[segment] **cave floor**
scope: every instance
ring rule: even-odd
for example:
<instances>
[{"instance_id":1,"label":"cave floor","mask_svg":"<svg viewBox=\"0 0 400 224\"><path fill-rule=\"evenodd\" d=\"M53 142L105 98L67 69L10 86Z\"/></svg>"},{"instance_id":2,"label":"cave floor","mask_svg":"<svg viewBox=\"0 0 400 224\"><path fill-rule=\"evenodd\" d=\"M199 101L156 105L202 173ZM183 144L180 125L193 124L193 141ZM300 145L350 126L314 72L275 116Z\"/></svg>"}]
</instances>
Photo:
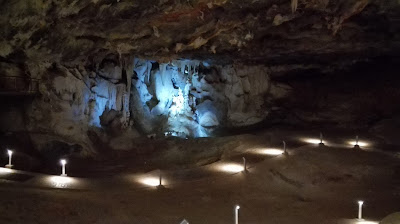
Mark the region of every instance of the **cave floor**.
<instances>
[{"instance_id":1,"label":"cave floor","mask_svg":"<svg viewBox=\"0 0 400 224\"><path fill-rule=\"evenodd\" d=\"M377 223L387 215L399 211L400 187L400 159L394 155L375 151L373 146L357 150L327 141L325 147L309 144L292 144L288 151L290 155L261 155L259 149L245 150L240 154L224 155L220 161L203 166L184 169L162 170L164 188L143 185L143 181L149 184L157 185L159 169L144 173L119 173L107 178L81 178L56 176L19 171L12 173L4 169L0 169L0 223L111 223L166 224L179 223L184 219L195 224L215 223L221 224L234 222L234 205L240 205L239 223L320 224L341 224L362 223L353 219L357 216L358 200L365 200L363 212L367 221ZM243 173L238 171L224 172L221 168L228 164L241 164L242 156L248 158L248 172Z\"/></svg>"}]
</instances>

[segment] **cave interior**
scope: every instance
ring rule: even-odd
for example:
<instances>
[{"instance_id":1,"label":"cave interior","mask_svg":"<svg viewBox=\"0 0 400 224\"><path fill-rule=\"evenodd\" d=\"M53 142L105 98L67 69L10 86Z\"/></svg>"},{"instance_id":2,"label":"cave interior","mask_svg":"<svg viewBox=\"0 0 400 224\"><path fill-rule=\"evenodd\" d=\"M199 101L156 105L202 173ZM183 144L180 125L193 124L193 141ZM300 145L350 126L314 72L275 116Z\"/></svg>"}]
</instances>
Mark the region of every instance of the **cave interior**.
<instances>
[{"instance_id":1,"label":"cave interior","mask_svg":"<svg viewBox=\"0 0 400 224\"><path fill-rule=\"evenodd\" d=\"M7 203L0 206L11 213L0 215L0 222L23 223L94 223L186 223L231 223L220 215L240 201L245 203L243 220L249 223L335 223L346 224L367 223L400 224L400 213L384 217L399 210L397 202L400 198L400 137L400 79L398 66L400 62L400 2L395 0L89 0L0 0L0 144L0 165L11 163L11 155L6 150L13 150L13 169L24 173L12 174L0 170L0 197L4 196ZM32 186L47 187L46 182L35 175L60 175L60 159L65 159L69 176L83 179L76 189L92 191L94 196L86 195L62 206L53 191L38 193ZM149 191L128 192L126 197L137 198L139 204L125 207L123 200L128 184L119 179L136 173L160 177L146 182L151 186L161 186L161 172L165 178L165 188ZM60 206L56 213L46 217L40 209L49 207L43 202L35 210L33 202L26 202L24 198L38 200L39 195ZM367 198L367 221L353 220L353 205L360 197ZM117 200L107 198L98 203L102 188L114 181ZM157 197L163 198L162 205L155 206L156 216L147 205L142 211L138 206L144 203L157 204ZM187 209L181 194L196 201L197 209ZM115 205L114 213L99 214L96 210L104 211L108 199ZM75 189L74 179L50 187ZM215 176L206 172L233 161L227 169L220 169ZM240 173L238 179L220 174L231 169ZM197 181L194 188L179 186L178 181ZM206 208L214 203L218 206L214 214L207 214ZM250 184L234 195L235 186L243 186L242 180ZM243 158L249 165L248 174L240 166ZM30 192L11 189L14 185L27 187ZM260 214L263 206L272 206L273 210ZM79 197L79 193L65 193L62 197ZM168 209L168 204L175 199L181 203ZM332 200L331 206L322 205L324 200ZM80 214L77 209L87 209L88 214ZM62 215L61 209L69 211L71 215ZM267 191L271 196L259 199ZM340 197L341 190L349 202ZM78 206L79 200L86 200L85 204ZM265 155L278 157L266 160ZM16 215L23 210L24 218Z\"/></svg>"}]
</instances>

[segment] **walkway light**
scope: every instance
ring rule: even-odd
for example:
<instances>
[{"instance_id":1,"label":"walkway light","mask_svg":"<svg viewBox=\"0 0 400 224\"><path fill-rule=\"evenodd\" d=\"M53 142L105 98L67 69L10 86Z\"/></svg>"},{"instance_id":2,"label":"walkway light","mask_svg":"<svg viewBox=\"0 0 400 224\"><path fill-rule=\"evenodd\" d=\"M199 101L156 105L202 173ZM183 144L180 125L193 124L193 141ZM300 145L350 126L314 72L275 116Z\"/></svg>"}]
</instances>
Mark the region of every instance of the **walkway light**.
<instances>
[{"instance_id":1,"label":"walkway light","mask_svg":"<svg viewBox=\"0 0 400 224\"><path fill-rule=\"evenodd\" d=\"M181 221L180 224L189 224L189 222L185 219Z\"/></svg>"},{"instance_id":2,"label":"walkway light","mask_svg":"<svg viewBox=\"0 0 400 224\"><path fill-rule=\"evenodd\" d=\"M235 209L235 224L238 224L239 222L239 212L240 206L238 205L236 205L234 211Z\"/></svg>"},{"instance_id":3,"label":"walkway light","mask_svg":"<svg viewBox=\"0 0 400 224\"><path fill-rule=\"evenodd\" d=\"M162 174L160 169L159 176L159 185L157 186L161 187L162 185Z\"/></svg>"},{"instance_id":4,"label":"walkway light","mask_svg":"<svg viewBox=\"0 0 400 224\"><path fill-rule=\"evenodd\" d=\"M62 166L62 172L61 176L67 176L66 172L65 171L65 166L67 163L68 162L64 159L61 159L60 162Z\"/></svg>"},{"instance_id":5,"label":"walkway light","mask_svg":"<svg viewBox=\"0 0 400 224\"><path fill-rule=\"evenodd\" d=\"M361 220L362 220L362 206L364 202L362 201L358 201L359 208L358 211L358 219Z\"/></svg>"},{"instance_id":6,"label":"walkway light","mask_svg":"<svg viewBox=\"0 0 400 224\"><path fill-rule=\"evenodd\" d=\"M245 157L242 157L243 161L243 172L246 172L247 170L246 165L246 161Z\"/></svg>"},{"instance_id":7,"label":"walkway light","mask_svg":"<svg viewBox=\"0 0 400 224\"><path fill-rule=\"evenodd\" d=\"M168 184L168 178L166 182L165 179L162 174L162 170L156 170L156 171L142 175L137 177L137 181L142 184L153 187L162 188L164 188L164 184Z\"/></svg>"},{"instance_id":8,"label":"walkway light","mask_svg":"<svg viewBox=\"0 0 400 224\"><path fill-rule=\"evenodd\" d=\"M320 134L320 141L319 146L324 146L323 140L323 136L321 131Z\"/></svg>"},{"instance_id":9,"label":"walkway light","mask_svg":"<svg viewBox=\"0 0 400 224\"><path fill-rule=\"evenodd\" d=\"M356 149L360 149L359 141L359 137L357 134L356 137L354 148Z\"/></svg>"},{"instance_id":10,"label":"walkway light","mask_svg":"<svg viewBox=\"0 0 400 224\"><path fill-rule=\"evenodd\" d=\"M12 166L12 157L13 151L11 150L7 150L7 151L9 158L9 163L4 167L8 168L12 168L13 164Z\"/></svg>"},{"instance_id":11,"label":"walkway light","mask_svg":"<svg viewBox=\"0 0 400 224\"><path fill-rule=\"evenodd\" d=\"M286 147L286 142L285 141L281 141L283 142L283 153L284 155L288 155L288 153Z\"/></svg>"}]
</instances>

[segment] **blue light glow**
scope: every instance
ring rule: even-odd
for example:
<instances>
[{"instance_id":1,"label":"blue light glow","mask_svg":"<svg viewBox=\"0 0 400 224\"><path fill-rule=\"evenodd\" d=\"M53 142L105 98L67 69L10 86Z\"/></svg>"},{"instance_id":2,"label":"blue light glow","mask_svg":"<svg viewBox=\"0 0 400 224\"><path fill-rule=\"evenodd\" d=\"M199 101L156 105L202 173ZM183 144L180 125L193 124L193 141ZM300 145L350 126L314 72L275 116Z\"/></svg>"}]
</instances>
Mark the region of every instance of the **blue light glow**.
<instances>
[{"instance_id":1,"label":"blue light glow","mask_svg":"<svg viewBox=\"0 0 400 224\"><path fill-rule=\"evenodd\" d=\"M194 91L197 87L194 85L203 83L197 81L200 61L178 60L157 65L144 60L135 59L135 72L138 77L133 83L133 98L131 107L133 116L147 133L163 133L167 136L192 137L205 137L209 136L210 131L209 129L219 125L218 117L211 101L204 103L200 107L200 111L197 107L196 99L200 99L204 96Z\"/></svg>"}]
</instances>

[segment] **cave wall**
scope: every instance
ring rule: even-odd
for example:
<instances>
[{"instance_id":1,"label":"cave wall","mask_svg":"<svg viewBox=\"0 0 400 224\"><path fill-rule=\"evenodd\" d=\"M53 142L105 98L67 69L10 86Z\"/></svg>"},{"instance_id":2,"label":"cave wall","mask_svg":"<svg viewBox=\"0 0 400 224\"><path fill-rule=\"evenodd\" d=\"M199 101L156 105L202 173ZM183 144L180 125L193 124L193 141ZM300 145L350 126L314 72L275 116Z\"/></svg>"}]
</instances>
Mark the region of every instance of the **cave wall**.
<instances>
[{"instance_id":1,"label":"cave wall","mask_svg":"<svg viewBox=\"0 0 400 224\"><path fill-rule=\"evenodd\" d=\"M247 127L266 127L272 124L289 124L304 127L317 126L354 128L378 131L378 136L387 136L400 129L399 125L400 109L397 102L400 95L396 61L389 70L380 70L389 66L375 63L373 59L377 57L399 57L400 41L400 4L398 0L379 1L375 0L305 0L295 4L281 0L258 1L193 0L183 1L159 1L143 0L133 1L87 0L73 1L67 0L49 1L23 0L1 1L0 32L0 90L10 88L17 83L21 88L34 87L32 95L19 97L1 92L0 129L2 140L28 138L25 142L33 142L27 148L58 153L76 153L81 156L92 155L99 151L112 149L127 150L135 146L137 137L144 136L176 135L182 137L202 137L215 135L229 129L243 130ZM368 60L369 69L359 68L346 72L353 64ZM36 79L41 82L35 86L30 79ZM4 77L19 77L9 82ZM392 134L392 142L398 138ZM8 147L12 143L0 144Z\"/></svg>"},{"instance_id":2,"label":"cave wall","mask_svg":"<svg viewBox=\"0 0 400 224\"><path fill-rule=\"evenodd\" d=\"M379 57L366 61L357 62L345 69L339 69L329 72L324 72L318 69L307 69L289 72L282 76L272 76L273 81L286 83L291 87L294 94L277 104L281 109L280 113L286 115L278 122L295 123L317 127L336 127L366 131L375 127L381 120L398 118L400 114L400 105L397 103L400 98L400 79L398 75L398 68L399 58L393 57Z\"/></svg>"},{"instance_id":3,"label":"cave wall","mask_svg":"<svg viewBox=\"0 0 400 224\"><path fill-rule=\"evenodd\" d=\"M283 84L271 81L266 66L248 66L240 64L217 65L202 61L185 59L160 62L130 57L121 57L115 53L92 58L92 63L86 64L51 63L31 64L23 69L18 65L9 64L5 73L11 76L17 73L22 77L32 77L32 73L40 82L37 94L22 102L5 97L9 103L1 113L3 120L16 122L2 122L1 129L2 133L23 131L29 134L35 148L41 151L58 146L65 149L69 145L71 150L61 150L65 152L76 152L82 157L97 154L99 141L111 149L128 149L133 146L132 139L145 135L158 136L205 137L214 136L215 130L252 125L267 119L271 102L288 95L291 88ZM78 145L82 150L75 150Z\"/></svg>"},{"instance_id":4,"label":"cave wall","mask_svg":"<svg viewBox=\"0 0 400 224\"><path fill-rule=\"evenodd\" d=\"M33 144L26 147L32 147L40 151L48 149L50 144L54 148L69 148L64 145L68 145L73 152L77 145L84 150L77 150L78 156L88 156L96 153L90 133L91 131L101 136L104 128L113 125L121 129L128 127L129 123L129 88L133 62L126 61L113 55L108 55L88 67L81 64L72 66L67 64L41 62L36 64L32 62L27 66L22 67L18 64L4 63L1 73L9 77L17 76L29 82L31 77L37 78L40 82L36 93L26 95L25 89L11 89L11 92L2 92L2 101L7 102L5 108L0 112L1 117L8 122L4 122L0 125L2 133L23 132L29 134ZM13 120L18 122L9 122ZM19 98L14 98L19 95Z\"/></svg>"},{"instance_id":5,"label":"cave wall","mask_svg":"<svg viewBox=\"0 0 400 224\"><path fill-rule=\"evenodd\" d=\"M290 88L282 84L278 84L270 81L266 66L224 65L213 65L195 60L176 60L166 63L159 63L143 60L135 59L135 78L132 85L131 111L135 122L142 132L187 137L209 137L216 128L225 128L247 126L263 121L269 114L268 101L284 97L288 94Z\"/></svg>"},{"instance_id":6,"label":"cave wall","mask_svg":"<svg viewBox=\"0 0 400 224\"><path fill-rule=\"evenodd\" d=\"M308 69L292 70L283 74L263 65L245 65L240 63L219 65L207 61L180 59L165 62L110 54L93 57L92 63L73 65L66 63L46 63L21 65L2 62L1 72L12 76L40 78L40 83L37 95L23 96L1 95L2 107L0 111L2 140L15 139L19 136L25 136L33 149L41 152L55 150L59 155L74 154L81 156L92 156L103 150L129 150L135 147L135 139L142 136L212 137L233 129L242 129L258 125L264 127L275 124L286 124L304 127L340 127L348 129L369 130L377 136L389 136L388 142L396 142L397 137L394 133L399 129L398 121L400 107L397 102L400 96L397 72L398 60L390 60L383 58L372 61L357 63L347 69L330 72ZM13 145L7 142L6 146Z\"/></svg>"}]
</instances>

